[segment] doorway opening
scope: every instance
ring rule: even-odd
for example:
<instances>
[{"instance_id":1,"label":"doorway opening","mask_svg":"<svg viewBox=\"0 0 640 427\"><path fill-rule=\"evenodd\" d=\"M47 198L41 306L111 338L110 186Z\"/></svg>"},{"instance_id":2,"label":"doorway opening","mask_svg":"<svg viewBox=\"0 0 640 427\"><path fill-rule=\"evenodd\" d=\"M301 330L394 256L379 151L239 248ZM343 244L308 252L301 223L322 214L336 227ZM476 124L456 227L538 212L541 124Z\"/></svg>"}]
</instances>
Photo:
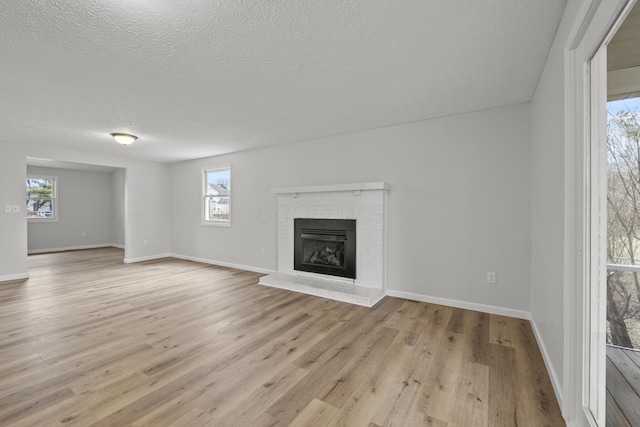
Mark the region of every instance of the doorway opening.
<instances>
[{"instance_id":1,"label":"doorway opening","mask_svg":"<svg viewBox=\"0 0 640 427\"><path fill-rule=\"evenodd\" d=\"M26 161L27 165L26 200L25 208L27 219L27 244L28 254L32 254L104 247L116 247L124 250L125 242L125 202L126 170L122 168L34 158L29 157Z\"/></svg>"}]
</instances>

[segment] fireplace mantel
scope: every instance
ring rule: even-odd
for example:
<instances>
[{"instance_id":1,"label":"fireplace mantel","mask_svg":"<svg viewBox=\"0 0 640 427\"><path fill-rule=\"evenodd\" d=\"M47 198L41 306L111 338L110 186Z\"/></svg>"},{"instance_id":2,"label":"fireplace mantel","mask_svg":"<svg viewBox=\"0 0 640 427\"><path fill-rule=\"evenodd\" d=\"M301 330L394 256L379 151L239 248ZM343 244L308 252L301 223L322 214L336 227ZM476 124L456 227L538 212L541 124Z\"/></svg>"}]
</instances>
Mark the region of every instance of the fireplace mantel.
<instances>
[{"instance_id":1,"label":"fireplace mantel","mask_svg":"<svg viewBox=\"0 0 640 427\"><path fill-rule=\"evenodd\" d=\"M330 192L359 191L376 190L389 190L389 184L382 182L367 182L363 183L342 184L330 185L303 186L295 187L280 187L271 189L271 194L290 194L307 193Z\"/></svg>"}]
</instances>

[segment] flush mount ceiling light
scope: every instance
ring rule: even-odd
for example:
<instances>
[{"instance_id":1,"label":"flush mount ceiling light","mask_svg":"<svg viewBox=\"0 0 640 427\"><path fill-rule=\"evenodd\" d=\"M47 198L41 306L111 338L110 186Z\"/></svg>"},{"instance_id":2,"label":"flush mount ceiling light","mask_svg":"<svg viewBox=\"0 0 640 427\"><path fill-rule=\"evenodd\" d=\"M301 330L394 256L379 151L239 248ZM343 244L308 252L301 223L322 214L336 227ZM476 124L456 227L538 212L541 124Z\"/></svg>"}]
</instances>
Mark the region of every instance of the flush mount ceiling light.
<instances>
[{"instance_id":1,"label":"flush mount ceiling light","mask_svg":"<svg viewBox=\"0 0 640 427\"><path fill-rule=\"evenodd\" d=\"M123 133L111 133L111 135L115 140L117 142L123 145L128 145L134 142L137 138L137 136L131 134Z\"/></svg>"}]
</instances>

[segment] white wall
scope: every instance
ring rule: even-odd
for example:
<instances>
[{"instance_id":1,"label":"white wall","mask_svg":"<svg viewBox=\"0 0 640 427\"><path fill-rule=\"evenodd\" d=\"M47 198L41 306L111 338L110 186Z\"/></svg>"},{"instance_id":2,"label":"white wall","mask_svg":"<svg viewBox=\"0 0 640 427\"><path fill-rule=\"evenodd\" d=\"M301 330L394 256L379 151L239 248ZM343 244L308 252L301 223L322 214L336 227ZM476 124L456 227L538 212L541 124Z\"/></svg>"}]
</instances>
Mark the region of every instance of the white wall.
<instances>
[{"instance_id":1,"label":"white wall","mask_svg":"<svg viewBox=\"0 0 640 427\"><path fill-rule=\"evenodd\" d=\"M522 104L495 109L303 142L178 163L171 165L172 217L171 248L175 255L266 270L276 270L276 196L269 193L273 187L383 181L391 184L388 200L388 273L387 288L414 297L432 297L504 308L519 313L530 311L530 105ZM233 225L230 229L200 226L201 168L232 164ZM498 284L486 285L487 271L497 271ZM264 246L265 256L259 253Z\"/></svg>"},{"instance_id":2,"label":"white wall","mask_svg":"<svg viewBox=\"0 0 640 427\"><path fill-rule=\"evenodd\" d=\"M112 202L111 218L112 222L111 227L112 230L111 243L118 247L124 247L125 241L125 199L126 195L125 190L125 179L126 169L118 168L111 174L112 186L111 188L112 194L111 198Z\"/></svg>"},{"instance_id":3,"label":"white wall","mask_svg":"<svg viewBox=\"0 0 640 427\"><path fill-rule=\"evenodd\" d=\"M112 212L112 184L111 173L28 166L27 174L51 176L57 176L58 221L52 222L45 222L27 221L28 237L28 249L29 253L49 250L56 250L96 246L104 246L112 244L113 229Z\"/></svg>"},{"instance_id":4,"label":"white wall","mask_svg":"<svg viewBox=\"0 0 640 427\"><path fill-rule=\"evenodd\" d=\"M0 281L27 278L27 227L24 210L25 206L25 192L26 164L24 150L19 145L0 143L0 257ZM20 206L20 213L5 213L4 208L7 204Z\"/></svg>"},{"instance_id":5,"label":"white wall","mask_svg":"<svg viewBox=\"0 0 640 427\"><path fill-rule=\"evenodd\" d=\"M125 261L131 262L167 256L170 252L170 232L171 224L170 217L172 201L170 175L170 167L165 164L136 162L128 164L126 172L125 223Z\"/></svg>"},{"instance_id":6,"label":"white wall","mask_svg":"<svg viewBox=\"0 0 640 427\"><path fill-rule=\"evenodd\" d=\"M551 50L532 102L532 246L531 313L541 342L545 348L551 374L555 380L555 384L559 386L563 377L564 313L564 212L565 137L564 44L571 20L564 18Z\"/></svg>"}]
</instances>

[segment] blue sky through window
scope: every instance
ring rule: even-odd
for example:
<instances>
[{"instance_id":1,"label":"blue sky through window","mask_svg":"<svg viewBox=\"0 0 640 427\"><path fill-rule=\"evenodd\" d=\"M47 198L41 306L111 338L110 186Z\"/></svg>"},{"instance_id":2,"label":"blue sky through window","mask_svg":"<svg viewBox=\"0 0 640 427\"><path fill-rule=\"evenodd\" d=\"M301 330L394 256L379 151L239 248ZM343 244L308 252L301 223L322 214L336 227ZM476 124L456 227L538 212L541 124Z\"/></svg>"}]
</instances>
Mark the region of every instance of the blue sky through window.
<instances>
[{"instance_id":1,"label":"blue sky through window","mask_svg":"<svg viewBox=\"0 0 640 427\"><path fill-rule=\"evenodd\" d=\"M226 169L227 170L211 171L207 172L207 180L209 184L217 184L222 185L230 191L230 170Z\"/></svg>"},{"instance_id":2,"label":"blue sky through window","mask_svg":"<svg viewBox=\"0 0 640 427\"><path fill-rule=\"evenodd\" d=\"M621 111L626 111L640 113L640 97L636 97L620 100L612 101L607 103L607 111L609 115L614 115Z\"/></svg>"}]
</instances>

